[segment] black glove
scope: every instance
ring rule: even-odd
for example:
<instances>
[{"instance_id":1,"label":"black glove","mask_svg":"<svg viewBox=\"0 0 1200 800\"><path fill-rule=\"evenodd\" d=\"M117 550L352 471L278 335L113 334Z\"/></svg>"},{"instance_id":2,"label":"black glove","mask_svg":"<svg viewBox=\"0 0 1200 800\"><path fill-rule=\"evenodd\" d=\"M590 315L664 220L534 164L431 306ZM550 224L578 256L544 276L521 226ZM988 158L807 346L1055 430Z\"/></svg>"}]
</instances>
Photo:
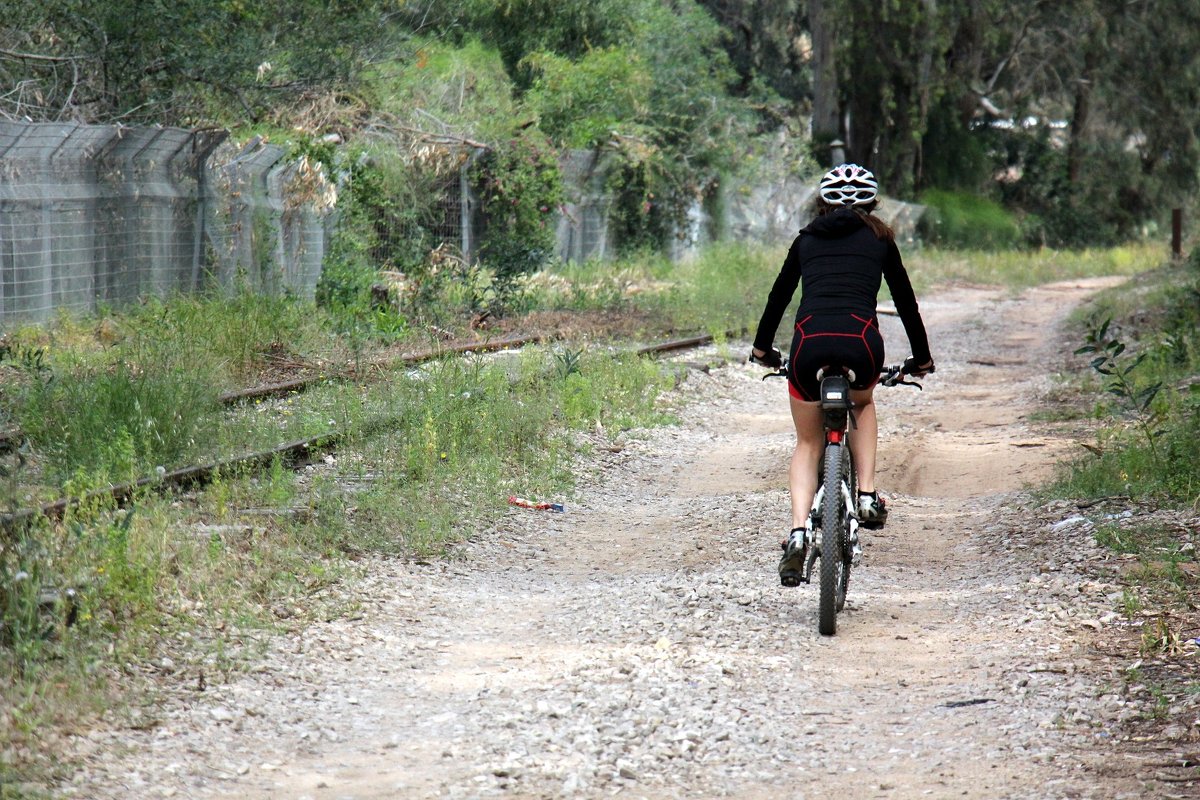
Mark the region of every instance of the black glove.
<instances>
[{"instance_id":1,"label":"black glove","mask_svg":"<svg viewBox=\"0 0 1200 800\"><path fill-rule=\"evenodd\" d=\"M773 347L761 357L756 356L752 350L748 360L751 363L758 363L776 370L780 369L782 365L782 353L777 349Z\"/></svg>"},{"instance_id":2,"label":"black glove","mask_svg":"<svg viewBox=\"0 0 1200 800\"><path fill-rule=\"evenodd\" d=\"M903 364L902 373L916 377L922 377L937 370L931 357L925 364L918 365L913 356L906 358Z\"/></svg>"}]
</instances>

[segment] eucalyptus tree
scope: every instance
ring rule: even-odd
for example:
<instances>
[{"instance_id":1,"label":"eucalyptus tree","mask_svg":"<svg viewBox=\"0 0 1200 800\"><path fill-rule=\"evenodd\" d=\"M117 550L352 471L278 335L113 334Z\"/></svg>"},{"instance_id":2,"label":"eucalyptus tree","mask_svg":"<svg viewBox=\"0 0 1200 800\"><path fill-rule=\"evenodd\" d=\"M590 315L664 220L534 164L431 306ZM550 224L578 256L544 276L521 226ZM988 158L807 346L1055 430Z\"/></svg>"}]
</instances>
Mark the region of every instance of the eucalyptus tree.
<instances>
[{"instance_id":1,"label":"eucalyptus tree","mask_svg":"<svg viewBox=\"0 0 1200 800\"><path fill-rule=\"evenodd\" d=\"M1003 159L995 165L1011 178L999 187L1005 199L1042 220L1041 239L1052 243L1079 244L1116 241L1134 234L1145 223L1164 218L1163 210L1194 195L1200 158L1200 6L1190 0L1072 0L1051 3L1026 0L1017 24L1011 21L995 62L1003 67L988 84L995 106L975 132L986 136L997 121L1007 125L997 154Z\"/></svg>"},{"instance_id":2,"label":"eucalyptus tree","mask_svg":"<svg viewBox=\"0 0 1200 800\"><path fill-rule=\"evenodd\" d=\"M995 186L990 177L1001 173L1009 183L999 187L1005 197L1037 213L1061 217L1051 239L1068 233L1125 235L1158 204L1187 195L1196 185L1200 123L1200 6L1192 0L922 0L902 3L871 0L808 0L799 11L812 38L810 68L814 77L813 132L828 129L831 102L818 91L821 75L836 74L837 130L848 142L848 156L870 163L892 193L913 194L930 185L955 185L977 189ZM1098 228L1079 224L1080 204L1108 220ZM834 33L830 47L815 46L830 19Z\"/></svg>"},{"instance_id":3,"label":"eucalyptus tree","mask_svg":"<svg viewBox=\"0 0 1200 800\"><path fill-rule=\"evenodd\" d=\"M699 0L698 4L707 10L724 31L723 41L733 67L739 76L734 92L743 96L752 96L757 90L757 83L767 87L793 103L801 104L807 101L812 81L808 60L808 44L803 23L805 0Z\"/></svg>"},{"instance_id":4,"label":"eucalyptus tree","mask_svg":"<svg viewBox=\"0 0 1200 800\"><path fill-rule=\"evenodd\" d=\"M351 82L366 61L385 55L392 26L383 24L405 4L400 0L131 0L5 0L0 9L0 81L13 88L0 98L0 114L42 119L200 124L222 115L254 122L276 105L310 91L327 89Z\"/></svg>"}]
</instances>

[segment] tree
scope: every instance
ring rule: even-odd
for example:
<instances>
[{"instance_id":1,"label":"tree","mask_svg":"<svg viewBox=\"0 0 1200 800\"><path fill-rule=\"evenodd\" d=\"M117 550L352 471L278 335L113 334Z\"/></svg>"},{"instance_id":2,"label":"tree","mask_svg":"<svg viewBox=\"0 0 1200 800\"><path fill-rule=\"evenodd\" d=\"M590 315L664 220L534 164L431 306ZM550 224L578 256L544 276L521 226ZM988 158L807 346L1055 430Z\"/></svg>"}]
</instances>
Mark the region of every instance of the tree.
<instances>
[{"instance_id":1,"label":"tree","mask_svg":"<svg viewBox=\"0 0 1200 800\"><path fill-rule=\"evenodd\" d=\"M840 122L838 66L834 20L830 12L834 10L834 0L808 0L808 24L812 40L812 124L813 138L818 148L841 137Z\"/></svg>"},{"instance_id":2,"label":"tree","mask_svg":"<svg viewBox=\"0 0 1200 800\"><path fill-rule=\"evenodd\" d=\"M841 25L839 67L844 103L850 117L846 134L849 157L869 163L890 191L902 196L911 195L920 181L920 151L933 99L942 91L947 67L942 56L949 46L951 13L939 8L936 0L922 0L916 3L880 3L869 0L843 0L842 12L848 24Z\"/></svg>"},{"instance_id":3,"label":"tree","mask_svg":"<svg viewBox=\"0 0 1200 800\"><path fill-rule=\"evenodd\" d=\"M732 65L739 77L735 92L740 97L752 96L759 84L766 86L797 107L807 104L811 85L803 34L804 0L699 0L698 4L707 10L724 31L724 45Z\"/></svg>"},{"instance_id":4,"label":"tree","mask_svg":"<svg viewBox=\"0 0 1200 800\"><path fill-rule=\"evenodd\" d=\"M0 52L0 79L24 90L1 99L0 109L12 115L37 118L203 125L221 114L231 101L245 119L258 120L273 106L311 91L323 91L349 82L367 61L385 54L393 27L381 24L401 3L397 0L218 0L44 0L11 0L0 7L0 41L12 43Z\"/></svg>"}]
</instances>

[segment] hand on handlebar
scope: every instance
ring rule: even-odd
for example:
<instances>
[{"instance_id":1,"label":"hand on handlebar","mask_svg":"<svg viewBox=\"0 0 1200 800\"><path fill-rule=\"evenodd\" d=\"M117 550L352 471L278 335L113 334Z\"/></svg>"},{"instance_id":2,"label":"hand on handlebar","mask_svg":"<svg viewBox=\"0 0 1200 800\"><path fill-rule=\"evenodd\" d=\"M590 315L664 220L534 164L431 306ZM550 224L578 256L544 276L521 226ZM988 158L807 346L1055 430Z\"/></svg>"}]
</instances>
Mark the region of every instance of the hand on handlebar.
<instances>
[{"instance_id":1,"label":"hand on handlebar","mask_svg":"<svg viewBox=\"0 0 1200 800\"><path fill-rule=\"evenodd\" d=\"M923 377L936 371L934 362L931 357L925 364L918 365L913 357L911 356L905 359L902 369L904 374L910 375L916 377Z\"/></svg>"},{"instance_id":2,"label":"hand on handlebar","mask_svg":"<svg viewBox=\"0 0 1200 800\"><path fill-rule=\"evenodd\" d=\"M909 357L901 364L883 368L881 372L879 381L881 385L892 387L900 385L911 386L921 389L922 385L914 381L905 380L905 376L922 377L936 370L932 359L922 365L915 364L913 358Z\"/></svg>"},{"instance_id":3,"label":"hand on handlebar","mask_svg":"<svg viewBox=\"0 0 1200 800\"><path fill-rule=\"evenodd\" d=\"M754 363L761 364L775 370L779 370L783 363L781 352L776 348L772 347L770 351L763 351L757 348L753 348L748 359L749 363Z\"/></svg>"}]
</instances>

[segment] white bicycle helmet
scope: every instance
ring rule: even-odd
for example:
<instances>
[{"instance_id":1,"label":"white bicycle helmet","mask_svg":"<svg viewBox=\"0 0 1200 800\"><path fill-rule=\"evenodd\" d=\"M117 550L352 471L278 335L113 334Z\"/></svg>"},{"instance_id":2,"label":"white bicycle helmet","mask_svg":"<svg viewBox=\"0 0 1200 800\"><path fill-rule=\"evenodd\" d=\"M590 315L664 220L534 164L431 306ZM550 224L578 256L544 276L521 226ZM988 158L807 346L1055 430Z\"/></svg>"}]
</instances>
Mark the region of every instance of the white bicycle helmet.
<instances>
[{"instance_id":1,"label":"white bicycle helmet","mask_svg":"<svg viewBox=\"0 0 1200 800\"><path fill-rule=\"evenodd\" d=\"M874 175L864 167L851 163L836 166L824 175L819 186L819 192L821 199L831 206L856 206L869 205L876 200L878 193L878 185Z\"/></svg>"}]
</instances>

